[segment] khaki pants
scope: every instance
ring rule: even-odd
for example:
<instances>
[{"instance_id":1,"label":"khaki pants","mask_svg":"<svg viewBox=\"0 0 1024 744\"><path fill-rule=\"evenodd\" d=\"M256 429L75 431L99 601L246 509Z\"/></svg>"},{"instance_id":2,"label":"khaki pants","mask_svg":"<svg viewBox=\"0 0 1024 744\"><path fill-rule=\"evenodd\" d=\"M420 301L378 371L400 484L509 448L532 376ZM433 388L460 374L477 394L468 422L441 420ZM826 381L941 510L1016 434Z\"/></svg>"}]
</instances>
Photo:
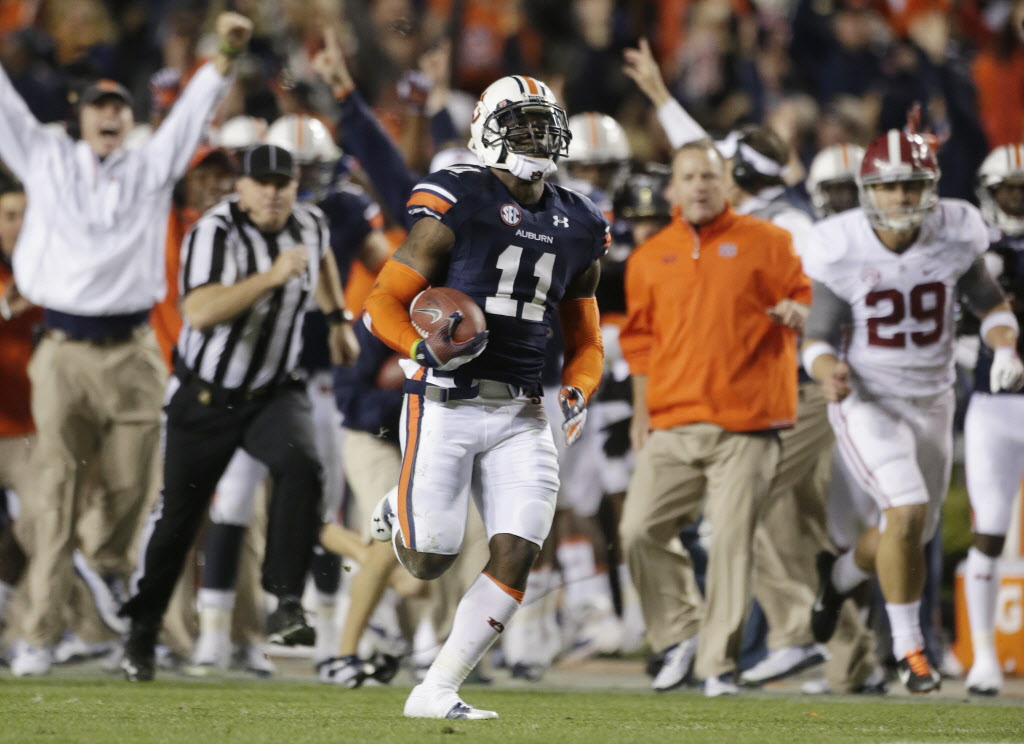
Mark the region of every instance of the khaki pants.
<instances>
[{"instance_id":1,"label":"khaki pants","mask_svg":"<svg viewBox=\"0 0 1024 744\"><path fill-rule=\"evenodd\" d=\"M71 558L89 462L96 460L99 468L104 540L96 547L97 570L122 570L151 486L159 448L160 410L167 373L151 328L140 328L128 342L108 347L72 341L51 333L39 344L28 367L32 386L32 409L38 431L34 482L22 495L22 531L30 557L27 573L29 608L23 623L25 641L34 646L50 646L61 635L60 609L68 594L71 577Z\"/></svg>"},{"instance_id":2,"label":"khaki pants","mask_svg":"<svg viewBox=\"0 0 1024 744\"><path fill-rule=\"evenodd\" d=\"M346 522L350 528L361 534L366 539L370 539L370 517L379 500L398 484L402 460L401 450L397 444L383 439L367 432L350 429L345 429L341 447L344 475L350 487L353 498L346 505Z\"/></svg>"},{"instance_id":3,"label":"khaki pants","mask_svg":"<svg viewBox=\"0 0 1024 744\"><path fill-rule=\"evenodd\" d=\"M12 491L21 502L32 478L31 458L35 443L35 435L0 437L0 488ZM20 520L15 520L13 527L5 528L0 536L0 580L13 585L19 583L24 566L25 556L24 539L20 532Z\"/></svg>"},{"instance_id":4,"label":"khaki pants","mask_svg":"<svg viewBox=\"0 0 1024 744\"><path fill-rule=\"evenodd\" d=\"M733 433L711 424L700 423L654 432L640 452L625 503L620 533L631 576L636 584L652 649L660 652L700 632L696 672L699 677L712 677L736 670L743 629L749 605L754 531L778 464L780 444L775 432ZM712 522L714 533L708 560L706 602L702 600L695 581L691 560L678 538L679 530L695 521L702 512Z\"/></svg>"},{"instance_id":5,"label":"khaki pants","mask_svg":"<svg viewBox=\"0 0 1024 744\"><path fill-rule=\"evenodd\" d=\"M819 551L832 549L825 521L825 502L830 473L834 437L828 419L827 404L817 382L802 382L799 388L798 418L796 427L781 432L781 457L764 514L755 535L753 590L769 625L767 644L771 650L813 643L809 620L817 584L815 557ZM835 636L829 644L832 659L827 666L829 681L836 691L858 686L873 667L871 634L850 603L846 604Z\"/></svg>"}]
</instances>

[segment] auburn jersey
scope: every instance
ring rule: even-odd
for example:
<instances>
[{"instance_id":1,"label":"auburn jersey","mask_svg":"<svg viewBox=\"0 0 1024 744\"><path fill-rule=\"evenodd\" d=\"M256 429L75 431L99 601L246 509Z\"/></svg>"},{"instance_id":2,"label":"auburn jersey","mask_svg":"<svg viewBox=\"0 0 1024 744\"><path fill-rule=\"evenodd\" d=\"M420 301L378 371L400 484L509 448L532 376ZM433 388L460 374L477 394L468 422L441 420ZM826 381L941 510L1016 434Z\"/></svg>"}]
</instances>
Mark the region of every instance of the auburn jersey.
<instances>
[{"instance_id":1,"label":"auburn jersey","mask_svg":"<svg viewBox=\"0 0 1024 744\"><path fill-rule=\"evenodd\" d=\"M406 206L412 220L431 216L449 227L455 236L444 285L471 296L484 311L490 335L486 352L453 372L457 383L474 379L492 379L534 390L539 389L549 331L555 309L571 282L604 254L610 241L608 223L590 200L571 190L545 182L542 198L534 205L520 205L499 178L484 166L459 165L431 174L416 185Z\"/></svg>"}]
</instances>

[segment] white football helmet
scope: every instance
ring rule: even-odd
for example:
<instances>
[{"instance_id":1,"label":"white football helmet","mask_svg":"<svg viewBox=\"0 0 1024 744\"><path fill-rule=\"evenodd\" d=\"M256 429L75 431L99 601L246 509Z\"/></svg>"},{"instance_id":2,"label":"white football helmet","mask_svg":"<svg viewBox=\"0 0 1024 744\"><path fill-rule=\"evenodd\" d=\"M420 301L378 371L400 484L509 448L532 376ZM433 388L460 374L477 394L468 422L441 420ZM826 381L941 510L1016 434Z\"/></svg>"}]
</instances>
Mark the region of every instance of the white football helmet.
<instances>
[{"instance_id":1,"label":"white football helmet","mask_svg":"<svg viewBox=\"0 0 1024 744\"><path fill-rule=\"evenodd\" d=\"M1011 182L1016 185L1024 186L1024 142L996 147L984 160L978 171L977 178L977 194L983 216L988 224L997 228L1007 235L1013 237L1024 235L1024 211L1017 208L1018 214L1011 214L996 199L995 190L998 186Z\"/></svg>"},{"instance_id":2,"label":"white football helmet","mask_svg":"<svg viewBox=\"0 0 1024 744\"><path fill-rule=\"evenodd\" d=\"M585 180L609 194L614 194L628 176L631 150L625 131L617 121L608 115L596 112L586 112L569 118L569 126L572 136L567 159L567 165L571 176Z\"/></svg>"},{"instance_id":3,"label":"white football helmet","mask_svg":"<svg viewBox=\"0 0 1024 744\"><path fill-rule=\"evenodd\" d=\"M857 206L857 179L865 151L863 147L853 144L844 143L829 146L818 152L811 163L805 185L817 215L822 218ZM849 193L849 199L837 199L841 190Z\"/></svg>"},{"instance_id":4,"label":"white football helmet","mask_svg":"<svg viewBox=\"0 0 1024 744\"><path fill-rule=\"evenodd\" d=\"M262 143L267 132L267 121L261 118L249 116L236 116L223 123L215 132L211 132L210 139L212 145L232 151L241 151Z\"/></svg>"},{"instance_id":5,"label":"white football helmet","mask_svg":"<svg viewBox=\"0 0 1024 744\"><path fill-rule=\"evenodd\" d=\"M300 165L316 162L330 163L341 157L341 151L335 143L329 130L321 121L309 115L300 113L281 116L272 123L266 134L265 143L281 147L291 152L296 161Z\"/></svg>"},{"instance_id":6,"label":"white football helmet","mask_svg":"<svg viewBox=\"0 0 1024 744\"><path fill-rule=\"evenodd\" d=\"M568 121L572 137L568 152L567 161L584 164L600 164L627 161L631 158L631 151L625 131L615 119L608 115L596 112L586 112L572 116Z\"/></svg>"},{"instance_id":7,"label":"white football helmet","mask_svg":"<svg viewBox=\"0 0 1024 744\"><path fill-rule=\"evenodd\" d=\"M530 77L515 75L498 79L484 91L477 103L472 117L469 147L484 165L509 171L522 180L537 180L555 171L557 159L567 157L571 134L565 114L547 85Z\"/></svg>"}]
</instances>

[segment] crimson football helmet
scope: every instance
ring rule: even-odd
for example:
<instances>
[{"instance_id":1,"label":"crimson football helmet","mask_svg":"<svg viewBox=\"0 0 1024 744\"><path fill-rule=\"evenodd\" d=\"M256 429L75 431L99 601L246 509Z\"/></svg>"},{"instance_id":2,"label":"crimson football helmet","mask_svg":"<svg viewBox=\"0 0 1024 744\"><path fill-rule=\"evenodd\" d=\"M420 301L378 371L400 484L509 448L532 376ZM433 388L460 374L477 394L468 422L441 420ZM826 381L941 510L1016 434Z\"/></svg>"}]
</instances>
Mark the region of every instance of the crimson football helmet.
<instances>
[{"instance_id":1,"label":"crimson football helmet","mask_svg":"<svg viewBox=\"0 0 1024 744\"><path fill-rule=\"evenodd\" d=\"M874 140L867 148L861 166L858 181L861 205L873 227L877 229L893 231L908 231L919 227L927 215L938 203L937 185L941 173L934 152L921 135L892 129ZM902 182L917 182L923 186L919 202L915 205L882 210L877 206L875 190L881 185Z\"/></svg>"}]
</instances>

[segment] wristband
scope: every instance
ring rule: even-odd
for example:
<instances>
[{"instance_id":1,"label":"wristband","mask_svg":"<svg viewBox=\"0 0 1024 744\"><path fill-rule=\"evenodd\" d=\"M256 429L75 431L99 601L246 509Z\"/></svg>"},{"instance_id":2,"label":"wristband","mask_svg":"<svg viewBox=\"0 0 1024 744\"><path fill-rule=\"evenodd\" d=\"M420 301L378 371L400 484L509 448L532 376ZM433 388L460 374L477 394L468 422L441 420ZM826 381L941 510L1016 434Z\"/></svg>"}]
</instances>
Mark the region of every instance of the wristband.
<instances>
[{"instance_id":1,"label":"wristband","mask_svg":"<svg viewBox=\"0 0 1024 744\"><path fill-rule=\"evenodd\" d=\"M1015 315L1011 311L1002 310L997 312L989 313L983 320L980 327L980 333L983 340L987 335L989 330L997 326L1006 326L1015 331L1019 335L1020 330L1018 321Z\"/></svg>"},{"instance_id":2,"label":"wristband","mask_svg":"<svg viewBox=\"0 0 1024 744\"><path fill-rule=\"evenodd\" d=\"M353 314L348 310L339 308L325 314L325 317L328 325L337 325L346 322L351 322L354 318Z\"/></svg>"},{"instance_id":3,"label":"wristband","mask_svg":"<svg viewBox=\"0 0 1024 744\"><path fill-rule=\"evenodd\" d=\"M235 59L243 53L244 49L234 47L225 41L222 41L219 48L219 52L229 59Z\"/></svg>"},{"instance_id":4,"label":"wristband","mask_svg":"<svg viewBox=\"0 0 1024 744\"><path fill-rule=\"evenodd\" d=\"M803 350L801 356L801 360L805 371L812 376L813 364L819 356L830 354L838 358L837 350L831 345L823 341L814 341L807 345Z\"/></svg>"}]
</instances>

